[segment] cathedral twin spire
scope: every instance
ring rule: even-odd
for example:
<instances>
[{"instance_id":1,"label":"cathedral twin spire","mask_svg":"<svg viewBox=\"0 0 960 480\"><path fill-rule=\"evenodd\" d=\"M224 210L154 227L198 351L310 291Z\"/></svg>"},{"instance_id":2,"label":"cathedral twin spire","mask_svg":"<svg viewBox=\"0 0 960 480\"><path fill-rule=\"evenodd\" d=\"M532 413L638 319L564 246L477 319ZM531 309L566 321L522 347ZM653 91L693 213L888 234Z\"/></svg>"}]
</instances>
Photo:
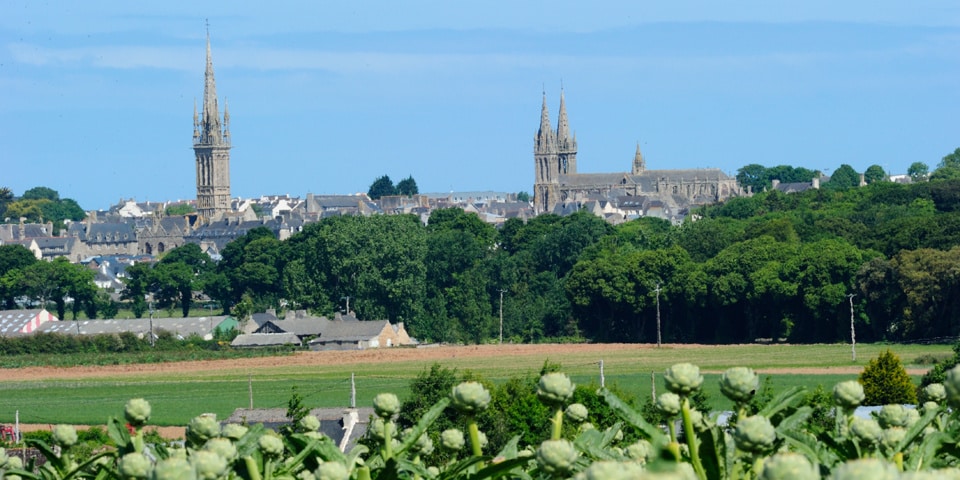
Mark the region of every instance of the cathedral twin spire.
<instances>
[{"instance_id":1,"label":"cathedral twin spire","mask_svg":"<svg viewBox=\"0 0 960 480\"><path fill-rule=\"evenodd\" d=\"M571 138L565 103L565 99L563 91L561 90L558 124L556 130L553 130L550 121L546 95L544 91L543 96L540 127L535 139L535 146L536 150L545 153L560 150L576 150L576 139L575 135Z\"/></svg>"}]
</instances>

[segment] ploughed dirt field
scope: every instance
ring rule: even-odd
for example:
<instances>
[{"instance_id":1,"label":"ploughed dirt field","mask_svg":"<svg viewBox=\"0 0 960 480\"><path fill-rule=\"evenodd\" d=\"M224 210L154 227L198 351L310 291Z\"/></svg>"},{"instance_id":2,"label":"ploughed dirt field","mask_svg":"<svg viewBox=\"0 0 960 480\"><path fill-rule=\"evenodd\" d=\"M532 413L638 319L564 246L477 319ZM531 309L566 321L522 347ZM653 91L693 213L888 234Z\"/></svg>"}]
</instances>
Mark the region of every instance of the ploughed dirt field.
<instances>
[{"instance_id":1,"label":"ploughed dirt field","mask_svg":"<svg viewBox=\"0 0 960 480\"><path fill-rule=\"evenodd\" d=\"M262 358L251 358L207 361L192 361L169 363L98 366L58 367L32 367L0 370L0 378L4 381L20 381L109 377L127 374L141 375L155 373L191 373L229 369L255 370L259 368L277 368L322 365L344 365L370 363L416 361L439 361L452 358L482 358L520 356L537 356L554 355L559 351L566 353L600 354L615 351L625 351L651 349L653 345L623 344L518 344L505 345L437 346L439 347L376 349L349 351L301 352L289 356L271 357L269 362L264 362ZM809 368L787 368L757 369L758 373L784 374L859 374L863 366L852 365L843 367ZM672 349L696 349L704 346L683 344L685 345L668 345ZM908 374L924 374L926 369L908 369ZM705 370L705 373L721 373Z\"/></svg>"}]
</instances>

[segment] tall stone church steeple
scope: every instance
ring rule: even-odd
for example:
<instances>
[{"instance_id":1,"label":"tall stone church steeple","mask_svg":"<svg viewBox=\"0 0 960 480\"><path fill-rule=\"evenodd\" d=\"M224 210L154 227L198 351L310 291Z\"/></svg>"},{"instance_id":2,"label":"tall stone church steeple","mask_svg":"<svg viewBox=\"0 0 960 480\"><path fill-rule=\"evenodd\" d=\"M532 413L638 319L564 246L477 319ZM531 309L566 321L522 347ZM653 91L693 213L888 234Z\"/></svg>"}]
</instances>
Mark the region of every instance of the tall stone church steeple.
<instances>
[{"instance_id":1,"label":"tall stone church steeple","mask_svg":"<svg viewBox=\"0 0 960 480\"><path fill-rule=\"evenodd\" d=\"M230 174L229 169L231 144L229 126L229 113L226 107L222 121L219 113L209 35L209 30L207 34L205 80L201 115L198 116L195 104L194 111L194 126L193 141L196 163L197 209L199 216L208 221L218 219L230 210Z\"/></svg>"}]
</instances>

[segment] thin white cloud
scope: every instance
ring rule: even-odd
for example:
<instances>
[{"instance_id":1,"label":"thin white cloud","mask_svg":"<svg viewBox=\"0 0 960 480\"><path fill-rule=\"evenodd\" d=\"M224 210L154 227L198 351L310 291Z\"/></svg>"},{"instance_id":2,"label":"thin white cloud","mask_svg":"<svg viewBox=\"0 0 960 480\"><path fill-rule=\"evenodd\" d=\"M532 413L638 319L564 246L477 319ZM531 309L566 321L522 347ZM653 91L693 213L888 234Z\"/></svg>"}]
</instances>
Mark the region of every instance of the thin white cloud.
<instances>
[{"instance_id":1,"label":"thin white cloud","mask_svg":"<svg viewBox=\"0 0 960 480\"><path fill-rule=\"evenodd\" d=\"M340 52L299 49L267 48L234 49L226 48L213 52L216 69L233 68L267 71L323 70L343 74L391 74L432 73L446 71L541 69L563 68L602 69L610 71L630 70L634 68L692 70L726 70L775 66L798 68L845 58L886 55L894 52L863 51L855 52L775 52L759 54L681 55L642 54L633 56L619 55L542 55L527 53L438 54L430 53ZM8 44L8 50L15 61L33 66L122 69L152 68L196 72L203 61L196 48L176 47L110 46L65 48L49 48L23 43Z\"/></svg>"}]
</instances>

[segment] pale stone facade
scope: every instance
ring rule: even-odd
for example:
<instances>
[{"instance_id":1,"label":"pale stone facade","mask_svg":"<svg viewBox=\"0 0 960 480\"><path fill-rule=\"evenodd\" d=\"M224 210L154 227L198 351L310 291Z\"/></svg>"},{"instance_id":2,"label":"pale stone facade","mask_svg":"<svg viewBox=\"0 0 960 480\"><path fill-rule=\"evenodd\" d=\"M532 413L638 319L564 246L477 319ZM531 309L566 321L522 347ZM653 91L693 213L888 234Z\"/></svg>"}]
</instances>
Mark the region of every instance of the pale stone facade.
<instances>
[{"instance_id":1,"label":"pale stone facade","mask_svg":"<svg viewBox=\"0 0 960 480\"><path fill-rule=\"evenodd\" d=\"M535 166L534 205L537 214L565 211L565 207L571 203L581 206L587 202L605 199L618 204L630 199L659 201L678 210L691 206L712 203L743 194L735 179L716 169L660 170L648 170L638 144L630 171L611 173L577 173L577 138L570 133L564 96L561 91L558 123L556 130L552 129L545 94L543 99L540 127L534 139L534 162Z\"/></svg>"}]
</instances>

